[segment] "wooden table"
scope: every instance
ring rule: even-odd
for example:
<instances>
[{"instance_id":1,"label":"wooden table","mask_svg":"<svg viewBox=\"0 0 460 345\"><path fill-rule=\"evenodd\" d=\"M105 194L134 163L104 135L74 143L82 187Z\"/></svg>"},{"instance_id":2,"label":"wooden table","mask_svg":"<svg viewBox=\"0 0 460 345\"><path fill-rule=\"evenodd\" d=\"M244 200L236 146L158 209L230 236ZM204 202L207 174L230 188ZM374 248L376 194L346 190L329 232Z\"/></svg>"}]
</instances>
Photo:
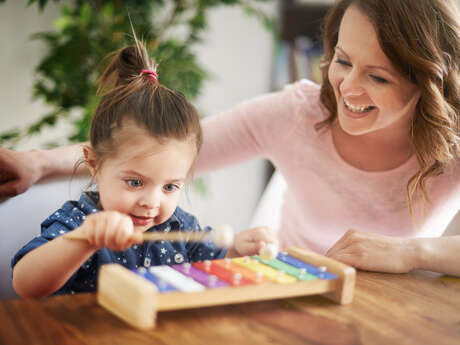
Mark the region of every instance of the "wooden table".
<instances>
[{"instance_id":1,"label":"wooden table","mask_svg":"<svg viewBox=\"0 0 460 345\"><path fill-rule=\"evenodd\" d=\"M427 272L416 272L398 275L358 272L354 301L351 305L344 306L338 305L320 296L315 296L168 312L159 312L157 327L150 331L139 331L127 325L96 304L95 294L70 295L34 300L6 300L0 302L0 344L51 344L64 345L68 344L109 345L166 344L219 344L287 344L291 345L300 344L460 344L460 279L442 276Z\"/></svg>"}]
</instances>

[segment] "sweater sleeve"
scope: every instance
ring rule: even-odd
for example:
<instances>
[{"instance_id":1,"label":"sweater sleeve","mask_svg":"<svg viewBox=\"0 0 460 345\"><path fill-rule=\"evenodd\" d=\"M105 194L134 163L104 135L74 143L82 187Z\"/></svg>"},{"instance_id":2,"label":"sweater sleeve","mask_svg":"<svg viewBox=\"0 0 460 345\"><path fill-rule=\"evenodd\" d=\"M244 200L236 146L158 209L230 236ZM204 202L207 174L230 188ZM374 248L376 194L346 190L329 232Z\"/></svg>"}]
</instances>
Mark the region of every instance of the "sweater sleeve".
<instances>
[{"instance_id":1,"label":"sweater sleeve","mask_svg":"<svg viewBox=\"0 0 460 345\"><path fill-rule=\"evenodd\" d=\"M286 130L290 122L285 120L294 104L292 97L292 93L288 88L283 91L267 94L242 103L230 110L221 114L207 118L203 120L203 145L197 162L197 173L201 174L213 170L219 169L229 165L246 161L257 156L263 156L267 158L271 149L276 143L275 133Z\"/></svg>"}]
</instances>

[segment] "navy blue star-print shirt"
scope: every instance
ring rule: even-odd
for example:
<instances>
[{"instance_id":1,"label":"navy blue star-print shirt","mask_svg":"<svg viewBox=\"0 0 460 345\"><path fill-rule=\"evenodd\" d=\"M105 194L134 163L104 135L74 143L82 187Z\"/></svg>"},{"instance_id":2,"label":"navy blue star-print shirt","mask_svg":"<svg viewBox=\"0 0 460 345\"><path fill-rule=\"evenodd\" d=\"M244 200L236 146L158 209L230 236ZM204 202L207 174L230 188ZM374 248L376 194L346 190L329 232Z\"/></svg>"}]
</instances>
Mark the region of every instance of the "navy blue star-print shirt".
<instances>
[{"instance_id":1,"label":"navy blue star-print shirt","mask_svg":"<svg viewBox=\"0 0 460 345\"><path fill-rule=\"evenodd\" d=\"M123 251L115 251L105 248L99 250L85 262L55 294L61 294L83 292L92 292L96 290L98 271L101 265L111 263L118 263L129 269L159 265L167 265L223 258L227 254L225 250L217 247L211 242L176 242L162 241L160 242L145 242L139 245L135 245ZM11 262L11 268L27 253L65 233L78 228L83 222L87 215L101 211L97 206L100 195L96 192L84 192L81 196L79 201L68 201L59 209L47 218L41 225L41 234L33 239L16 253ZM210 231L209 227L202 229L194 216L177 207L172 216L165 222L151 228L146 232L167 232L171 230L180 230L184 232L184 239L187 239L187 232L194 231Z\"/></svg>"}]
</instances>

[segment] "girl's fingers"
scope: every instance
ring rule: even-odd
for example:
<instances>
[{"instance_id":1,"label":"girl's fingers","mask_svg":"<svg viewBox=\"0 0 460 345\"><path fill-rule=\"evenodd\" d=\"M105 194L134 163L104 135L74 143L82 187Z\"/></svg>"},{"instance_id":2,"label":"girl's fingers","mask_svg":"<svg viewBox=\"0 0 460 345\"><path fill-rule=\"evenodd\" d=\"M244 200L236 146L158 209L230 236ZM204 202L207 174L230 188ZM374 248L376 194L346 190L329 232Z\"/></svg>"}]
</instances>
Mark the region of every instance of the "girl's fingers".
<instances>
[{"instance_id":1,"label":"girl's fingers","mask_svg":"<svg viewBox=\"0 0 460 345\"><path fill-rule=\"evenodd\" d=\"M120 249L125 249L133 244L133 238L132 240L133 232L133 226L132 222L130 218L126 216L121 216L118 220L116 236L115 237L114 246Z\"/></svg>"},{"instance_id":2,"label":"girl's fingers","mask_svg":"<svg viewBox=\"0 0 460 345\"><path fill-rule=\"evenodd\" d=\"M273 230L267 227L260 227L252 229L251 234L251 240L254 242L260 242L276 244L278 243L278 241L275 234Z\"/></svg>"},{"instance_id":3,"label":"girl's fingers","mask_svg":"<svg viewBox=\"0 0 460 345\"><path fill-rule=\"evenodd\" d=\"M242 256L258 254L263 245L263 242L259 241L252 241L250 242L246 242L241 245L241 248L238 249L238 253L239 251Z\"/></svg>"},{"instance_id":4,"label":"girl's fingers","mask_svg":"<svg viewBox=\"0 0 460 345\"><path fill-rule=\"evenodd\" d=\"M105 216L105 214L101 214L101 215L98 219L95 226L95 230L96 234L95 235L95 245L99 248L100 248L104 247L105 243L105 230L107 227L107 219Z\"/></svg>"},{"instance_id":5,"label":"girl's fingers","mask_svg":"<svg viewBox=\"0 0 460 345\"><path fill-rule=\"evenodd\" d=\"M141 244L143 241L143 233L141 232L133 232L132 236L131 237L132 244Z\"/></svg>"},{"instance_id":6,"label":"girl's fingers","mask_svg":"<svg viewBox=\"0 0 460 345\"><path fill-rule=\"evenodd\" d=\"M88 241L91 245L96 246L96 227L97 217L96 219L94 215L90 215L85 222L86 228L85 226L85 230L86 232L88 237Z\"/></svg>"}]
</instances>

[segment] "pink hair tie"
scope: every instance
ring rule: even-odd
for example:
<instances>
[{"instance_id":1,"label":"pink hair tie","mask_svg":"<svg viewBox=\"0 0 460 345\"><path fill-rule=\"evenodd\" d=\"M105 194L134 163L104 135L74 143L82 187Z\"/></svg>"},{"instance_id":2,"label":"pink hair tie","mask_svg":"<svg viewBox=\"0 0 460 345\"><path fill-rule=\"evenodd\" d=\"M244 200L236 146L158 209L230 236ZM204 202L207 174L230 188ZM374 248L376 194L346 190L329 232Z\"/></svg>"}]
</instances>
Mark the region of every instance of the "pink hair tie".
<instances>
[{"instance_id":1,"label":"pink hair tie","mask_svg":"<svg viewBox=\"0 0 460 345\"><path fill-rule=\"evenodd\" d=\"M143 69L141 72L141 76L145 75L149 75L149 77L156 81L157 81L158 77L157 73L153 70L147 69Z\"/></svg>"}]
</instances>

